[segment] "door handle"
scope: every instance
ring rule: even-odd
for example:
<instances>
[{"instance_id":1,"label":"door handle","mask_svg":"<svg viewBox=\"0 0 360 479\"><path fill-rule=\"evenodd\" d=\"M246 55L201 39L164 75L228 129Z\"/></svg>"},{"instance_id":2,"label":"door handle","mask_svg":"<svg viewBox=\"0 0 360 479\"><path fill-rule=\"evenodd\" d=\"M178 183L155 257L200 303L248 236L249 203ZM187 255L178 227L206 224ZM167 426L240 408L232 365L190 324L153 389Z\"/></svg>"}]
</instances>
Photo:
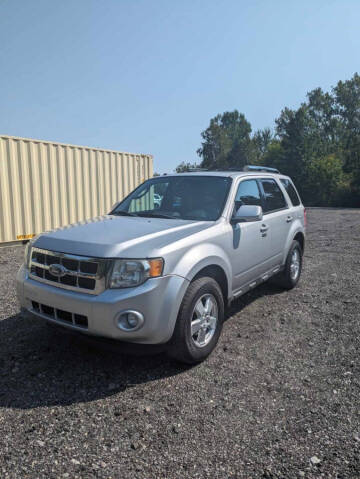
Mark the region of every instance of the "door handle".
<instances>
[{"instance_id":1,"label":"door handle","mask_svg":"<svg viewBox=\"0 0 360 479\"><path fill-rule=\"evenodd\" d=\"M267 231L268 231L269 227L268 225L263 224L261 228L260 227L260 232L263 233Z\"/></svg>"},{"instance_id":2,"label":"door handle","mask_svg":"<svg viewBox=\"0 0 360 479\"><path fill-rule=\"evenodd\" d=\"M289 215L286 220L287 223L290 223L293 219L293 217Z\"/></svg>"}]
</instances>

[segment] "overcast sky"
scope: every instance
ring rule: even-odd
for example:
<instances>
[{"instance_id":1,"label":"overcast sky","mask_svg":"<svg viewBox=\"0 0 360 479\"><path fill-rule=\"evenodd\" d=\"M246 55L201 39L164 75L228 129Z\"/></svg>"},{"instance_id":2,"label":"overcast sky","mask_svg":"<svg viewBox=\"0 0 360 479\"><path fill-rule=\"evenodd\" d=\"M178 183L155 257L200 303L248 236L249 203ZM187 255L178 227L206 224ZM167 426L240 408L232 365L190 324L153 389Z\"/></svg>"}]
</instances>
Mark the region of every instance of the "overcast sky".
<instances>
[{"instance_id":1,"label":"overcast sky","mask_svg":"<svg viewBox=\"0 0 360 479\"><path fill-rule=\"evenodd\" d=\"M319 86L327 90L341 79L347 79L360 69L360 0L248 0L60 0L0 0L0 133L118 150L153 154L155 170L162 173L171 171L182 161L197 162L196 150L201 144L200 132L208 126L210 118L219 113L236 108L245 114L254 129L272 127L283 106L296 107L304 100L307 91Z\"/></svg>"}]
</instances>

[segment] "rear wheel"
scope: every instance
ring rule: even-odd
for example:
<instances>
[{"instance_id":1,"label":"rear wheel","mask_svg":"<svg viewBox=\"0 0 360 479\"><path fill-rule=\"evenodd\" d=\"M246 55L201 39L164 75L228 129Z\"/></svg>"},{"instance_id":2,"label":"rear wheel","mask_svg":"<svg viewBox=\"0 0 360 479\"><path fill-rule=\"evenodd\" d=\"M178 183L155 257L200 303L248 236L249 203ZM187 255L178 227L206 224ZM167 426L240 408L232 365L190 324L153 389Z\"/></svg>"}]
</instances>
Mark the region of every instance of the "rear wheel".
<instances>
[{"instance_id":1,"label":"rear wheel","mask_svg":"<svg viewBox=\"0 0 360 479\"><path fill-rule=\"evenodd\" d=\"M216 346L221 333L224 316L224 301L221 289L217 282L213 278L207 277L203 277L197 279L190 284L185 294L183 301L181 305L174 332L168 351L168 355L182 362L191 364L200 362L206 358Z\"/></svg>"},{"instance_id":2,"label":"rear wheel","mask_svg":"<svg viewBox=\"0 0 360 479\"><path fill-rule=\"evenodd\" d=\"M299 281L301 275L302 267L302 249L298 241L294 240L292 243L289 251L287 257L284 270L274 278L274 282L275 282L280 286L286 289L291 289L295 287Z\"/></svg>"}]
</instances>

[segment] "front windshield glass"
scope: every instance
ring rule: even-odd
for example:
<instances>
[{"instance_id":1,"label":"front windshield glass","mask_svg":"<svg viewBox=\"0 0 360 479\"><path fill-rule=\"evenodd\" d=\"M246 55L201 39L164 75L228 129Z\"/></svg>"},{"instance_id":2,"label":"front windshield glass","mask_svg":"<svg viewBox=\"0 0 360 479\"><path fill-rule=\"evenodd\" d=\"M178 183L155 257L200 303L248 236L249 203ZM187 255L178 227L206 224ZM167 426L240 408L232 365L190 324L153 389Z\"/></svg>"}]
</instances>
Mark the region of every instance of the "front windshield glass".
<instances>
[{"instance_id":1,"label":"front windshield glass","mask_svg":"<svg viewBox=\"0 0 360 479\"><path fill-rule=\"evenodd\" d=\"M189 220L212 221L217 220L220 216L224 207L231 183L231 178L218 176L187 176L165 176L153 178L145 182L136 189L115 208L111 214L133 216L154 217Z\"/></svg>"}]
</instances>

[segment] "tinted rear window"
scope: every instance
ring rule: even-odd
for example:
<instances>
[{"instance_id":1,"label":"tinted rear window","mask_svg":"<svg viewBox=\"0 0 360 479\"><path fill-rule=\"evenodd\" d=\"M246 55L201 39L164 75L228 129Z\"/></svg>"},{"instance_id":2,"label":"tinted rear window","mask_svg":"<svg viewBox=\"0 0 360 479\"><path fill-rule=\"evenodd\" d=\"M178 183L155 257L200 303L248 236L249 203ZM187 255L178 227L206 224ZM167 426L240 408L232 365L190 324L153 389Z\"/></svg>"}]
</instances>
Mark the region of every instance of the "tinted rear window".
<instances>
[{"instance_id":1,"label":"tinted rear window","mask_svg":"<svg viewBox=\"0 0 360 479\"><path fill-rule=\"evenodd\" d=\"M300 199L291 181L287 179L281 179L281 182L285 188L288 194L293 205L293 206L297 206L301 204Z\"/></svg>"}]
</instances>

